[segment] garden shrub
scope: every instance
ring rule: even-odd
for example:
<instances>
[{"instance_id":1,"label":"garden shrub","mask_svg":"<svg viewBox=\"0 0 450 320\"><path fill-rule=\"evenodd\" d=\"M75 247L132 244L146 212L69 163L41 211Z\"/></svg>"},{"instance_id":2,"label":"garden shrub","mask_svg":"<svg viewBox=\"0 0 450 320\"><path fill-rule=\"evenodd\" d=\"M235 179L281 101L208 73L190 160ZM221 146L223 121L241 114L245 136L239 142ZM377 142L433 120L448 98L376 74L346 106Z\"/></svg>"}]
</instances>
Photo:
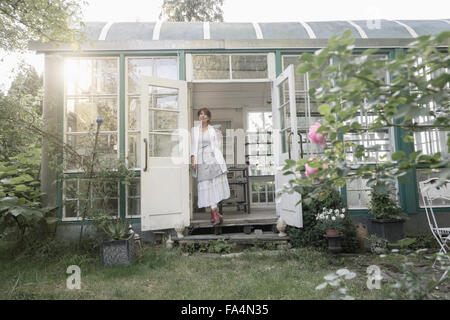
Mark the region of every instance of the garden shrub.
<instances>
[{"instance_id":1,"label":"garden shrub","mask_svg":"<svg viewBox=\"0 0 450 320\"><path fill-rule=\"evenodd\" d=\"M328 208L339 209L343 208L344 204L338 191L334 189L331 189L328 196L324 200L320 200L317 198L312 199L312 201L308 203L303 203L303 228L287 227L287 232L290 238L290 241L293 247L314 247L320 249L326 250L328 246L326 238L325 238L322 230L318 227L316 217L317 213L321 212L324 207ZM347 215L344 221L345 228L343 232L342 247L344 252L355 252L359 247L359 243L356 234L356 229L350 217ZM307 193L313 188L305 188L305 192Z\"/></svg>"}]
</instances>

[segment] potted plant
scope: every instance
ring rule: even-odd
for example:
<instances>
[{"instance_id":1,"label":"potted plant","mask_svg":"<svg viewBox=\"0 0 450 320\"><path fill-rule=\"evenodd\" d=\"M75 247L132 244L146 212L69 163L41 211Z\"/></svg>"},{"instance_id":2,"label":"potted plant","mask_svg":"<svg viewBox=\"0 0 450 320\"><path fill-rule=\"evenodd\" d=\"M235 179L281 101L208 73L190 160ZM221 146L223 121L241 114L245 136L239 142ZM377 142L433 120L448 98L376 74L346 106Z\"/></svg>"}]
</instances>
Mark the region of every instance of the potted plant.
<instances>
[{"instance_id":1,"label":"potted plant","mask_svg":"<svg viewBox=\"0 0 450 320\"><path fill-rule=\"evenodd\" d=\"M345 209L328 209L324 207L321 213L316 214L316 220L318 220L318 224L319 228L325 232L325 236L328 241L328 250L332 253L338 253L342 251L341 242L343 236L342 233L344 229Z\"/></svg>"},{"instance_id":2,"label":"potted plant","mask_svg":"<svg viewBox=\"0 0 450 320\"><path fill-rule=\"evenodd\" d=\"M103 265L107 266L111 265L130 264L135 259L136 251L134 237L134 232L129 232L128 225L124 219L111 217L105 215L97 218L96 227L103 232L106 236L101 245L101 258Z\"/></svg>"},{"instance_id":3,"label":"potted plant","mask_svg":"<svg viewBox=\"0 0 450 320\"><path fill-rule=\"evenodd\" d=\"M383 183L378 183L372 188L371 195L371 199L369 205L369 210L373 217L370 218L373 234L390 242L395 242L404 238L404 219L401 214L402 210L397 201L392 198L393 188L382 184Z\"/></svg>"}]
</instances>

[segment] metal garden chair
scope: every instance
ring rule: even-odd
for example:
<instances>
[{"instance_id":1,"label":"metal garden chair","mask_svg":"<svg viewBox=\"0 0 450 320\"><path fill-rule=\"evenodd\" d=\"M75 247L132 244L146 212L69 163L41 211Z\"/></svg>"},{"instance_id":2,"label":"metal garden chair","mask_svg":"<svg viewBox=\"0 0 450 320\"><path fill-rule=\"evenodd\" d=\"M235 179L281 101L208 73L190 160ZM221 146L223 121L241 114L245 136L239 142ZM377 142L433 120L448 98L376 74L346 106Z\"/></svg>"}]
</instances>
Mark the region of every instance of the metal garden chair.
<instances>
[{"instance_id":1,"label":"metal garden chair","mask_svg":"<svg viewBox=\"0 0 450 320\"><path fill-rule=\"evenodd\" d=\"M420 188L430 229L433 235L441 247L440 252L441 253L447 254L448 250L450 250L449 243L450 245L450 227L445 227L439 226L435 217L433 209L433 200L439 199L443 199L450 200L450 180L446 180L443 185L437 186L438 178L433 178L420 182L419 183ZM447 269L441 278L442 279L447 275L448 269ZM437 258L433 264L433 268L437 262Z\"/></svg>"}]
</instances>

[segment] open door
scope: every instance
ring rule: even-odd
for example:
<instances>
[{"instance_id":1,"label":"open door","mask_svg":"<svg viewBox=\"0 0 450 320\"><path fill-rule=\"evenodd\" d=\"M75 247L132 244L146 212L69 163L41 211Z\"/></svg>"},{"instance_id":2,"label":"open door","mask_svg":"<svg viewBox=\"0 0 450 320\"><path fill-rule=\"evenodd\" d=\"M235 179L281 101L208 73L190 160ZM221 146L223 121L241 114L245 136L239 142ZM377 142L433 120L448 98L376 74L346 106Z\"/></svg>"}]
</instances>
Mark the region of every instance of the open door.
<instances>
[{"instance_id":1,"label":"open door","mask_svg":"<svg viewBox=\"0 0 450 320\"><path fill-rule=\"evenodd\" d=\"M143 77L141 84L141 139L143 139L141 154L142 159L141 182L141 227L143 231L180 228L190 225L189 189L189 137L187 101L187 82L182 81L147 77Z\"/></svg>"},{"instance_id":2,"label":"open door","mask_svg":"<svg viewBox=\"0 0 450 320\"><path fill-rule=\"evenodd\" d=\"M273 147L275 164L277 169L275 175L275 185L277 194L282 189L284 184L287 184L291 177L283 175L281 169L284 165L286 159L291 159L297 161L299 158L299 139L297 128L295 85L295 80L294 65L289 65L274 81L272 89L273 138L274 145ZM302 208L301 204L295 205L301 198L300 194L295 192L291 194L283 193L276 201L276 214L289 225L297 227L302 227Z\"/></svg>"}]
</instances>

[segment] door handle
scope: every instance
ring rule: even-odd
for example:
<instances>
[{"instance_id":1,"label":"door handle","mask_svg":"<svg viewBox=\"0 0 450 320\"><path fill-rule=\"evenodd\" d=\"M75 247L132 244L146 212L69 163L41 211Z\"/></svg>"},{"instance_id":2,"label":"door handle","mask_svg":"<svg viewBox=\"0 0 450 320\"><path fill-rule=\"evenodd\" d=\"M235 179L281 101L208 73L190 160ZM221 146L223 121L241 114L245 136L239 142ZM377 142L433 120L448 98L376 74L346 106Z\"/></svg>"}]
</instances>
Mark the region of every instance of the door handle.
<instances>
[{"instance_id":1,"label":"door handle","mask_svg":"<svg viewBox=\"0 0 450 320\"><path fill-rule=\"evenodd\" d=\"M302 136L299 129L298 131L297 131L297 132L300 138L300 155L302 159L304 155L303 149L303 145Z\"/></svg>"},{"instance_id":2,"label":"door handle","mask_svg":"<svg viewBox=\"0 0 450 320\"><path fill-rule=\"evenodd\" d=\"M288 134L288 158L291 159L291 140L292 132L291 130Z\"/></svg>"},{"instance_id":3,"label":"door handle","mask_svg":"<svg viewBox=\"0 0 450 320\"><path fill-rule=\"evenodd\" d=\"M147 138L144 138L145 152L145 162L144 171L147 171L147 167L148 155L148 142Z\"/></svg>"}]
</instances>

